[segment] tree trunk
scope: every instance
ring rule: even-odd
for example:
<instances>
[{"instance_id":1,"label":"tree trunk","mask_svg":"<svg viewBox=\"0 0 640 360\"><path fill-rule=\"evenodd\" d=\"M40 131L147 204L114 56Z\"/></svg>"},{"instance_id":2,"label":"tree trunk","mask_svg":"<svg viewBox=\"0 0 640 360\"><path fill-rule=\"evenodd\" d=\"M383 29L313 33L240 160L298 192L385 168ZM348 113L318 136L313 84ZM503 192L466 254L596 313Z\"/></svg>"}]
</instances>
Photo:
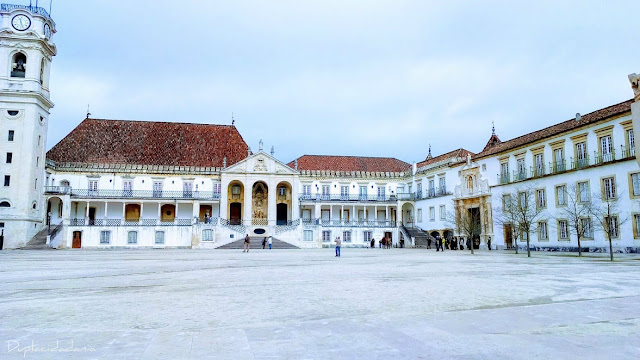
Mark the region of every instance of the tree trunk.
<instances>
[{"instance_id":1,"label":"tree trunk","mask_svg":"<svg viewBox=\"0 0 640 360\"><path fill-rule=\"evenodd\" d=\"M473 237L471 237L470 246L471 254L474 254L474 241Z\"/></svg>"},{"instance_id":2,"label":"tree trunk","mask_svg":"<svg viewBox=\"0 0 640 360\"><path fill-rule=\"evenodd\" d=\"M612 246L612 242L610 234L607 234L608 236L610 251L610 261L614 261L613 254Z\"/></svg>"},{"instance_id":3,"label":"tree trunk","mask_svg":"<svg viewBox=\"0 0 640 360\"><path fill-rule=\"evenodd\" d=\"M517 238L514 238L515 253L518 254L518 247Z\"/></svg>"},{"instance_id":4,"label":"tree trunk","mask_svg":"<svg viewBox=\"0 0 640 360\"><path fill-rule=\"evenodd\" d=\"M527 256L530 257L531 257L530 248L530 244L529 246L530 242L529 235L527 232L527 241L526 239L527 247Z\"/></svg>"},{"instance_id":5,"label":"tree trunk","mask_svg":"<svg viewBox=\"0 0 640 360\"><path fill-rule=\"evenodd\" d=\"M579 257L581 257L582 253L581 248L580 235L577 236L578 240L578 249Z\"/></svg>"}]
</instances>

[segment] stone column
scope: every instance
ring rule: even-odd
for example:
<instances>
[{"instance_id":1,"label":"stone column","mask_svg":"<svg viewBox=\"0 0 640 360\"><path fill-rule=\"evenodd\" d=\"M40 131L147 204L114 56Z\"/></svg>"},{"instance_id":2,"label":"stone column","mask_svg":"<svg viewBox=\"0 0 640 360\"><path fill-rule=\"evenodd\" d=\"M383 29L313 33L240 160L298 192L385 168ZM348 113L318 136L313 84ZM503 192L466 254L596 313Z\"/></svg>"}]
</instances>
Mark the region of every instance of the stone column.
<instances>
[{"instance_id":1,"label":"stone column","mask_svg":"<svg viewBox=\"0 0 640 360\"><path fill-rule=\"evenodd\" d=\"M631 105L631 109L634 135L638 136L640 133L640 74L633 73L628 76L632 89L634 93L634 101ZM636 160L640 166L640 141L635 141L635 152Z\"/></svg>"},{"instance_id":2,"label":"stone column","mask_svg":"<svg viewBox=\"0 0 640 360\"><path fill-rule=\"evenodd\" d=\"M277 218L277 184L274 184L274 180L273 182L272 178L269 182L267 192L268 190L267 218L269 226L275 226Z\"/></svg>"},{"instance_id":3,"label":"stone column","mask_svg":"<svg viewBox=\"0 0 640 360\"><path fill-rule=\"evenodd\" d=\"M247 186L245 186L244 191L244 208L243 221L244 225L249 226L251 226L252 212L252 203L253 197L252 193L253 191L253 187L252 185L247 188Z\"/></svg>"},{"instance_id":4,"label":"stone column","mask_svg":"<svg viewBox=\"0 0 640 360\"><path fill-rule=\"evenodd\" d=\"M200 201L197 201L197 200L193 202L192 212L193 216L193 218L197 218L199 222L200 206Z\"/></svg>"}]
</instances>

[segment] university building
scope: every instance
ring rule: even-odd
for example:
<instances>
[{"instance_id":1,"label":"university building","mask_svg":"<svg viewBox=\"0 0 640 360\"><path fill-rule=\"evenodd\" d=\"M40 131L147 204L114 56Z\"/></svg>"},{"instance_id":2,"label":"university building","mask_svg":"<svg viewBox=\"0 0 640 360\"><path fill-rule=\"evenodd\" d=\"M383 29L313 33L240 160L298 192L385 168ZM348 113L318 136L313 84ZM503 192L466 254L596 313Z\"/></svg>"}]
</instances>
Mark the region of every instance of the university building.
<instances>
[{"instance_id":1,"label":"university building","mask_svg":"<svg viewBox=\"0 0 640 360\"><path fill-rule=\"evenodd\" d=\"M502 142L494 130L483 149L458 149L433 157L430 148L423 162L411 164L394 158L347 156L304 155L285 163L263 148L262 140L252 151L234 125L223 125L95 119L88 117L45 154L45 147L50 108L49 69L56 50L52 40L56 25L43 8L5 4L1 5L0 56L5 65L0 71L0 147L4 185L0 190L0 226L4 235L4 248L18 248L44 241L55 248L219 248L241 240L247 234L260 238L269 236L302 249L329 246L338 235L346 246L367 246L373 238L377 244L384 236L400 246L425 246L429 239L471 240L477 248L511 248L528 237L532 246L541 249L576 249L577 239L565 215L572 193L584 204L596 202L596 193L615 200L617 212L607 217L616 250L635 251L640 248L640 168L636 160L632 113L640 102L637 81L632 83L636 98L563 121L555 125ZM505 206L510 198L522 198L540 210L532 231L520 235L521 228L505 220ZM581 246L596 250L609 246L594 216L585 214L583 226L590 229L582 237ZM460 222L471 219L472 230L466 231Z\"/></svg>"}]
</instances>

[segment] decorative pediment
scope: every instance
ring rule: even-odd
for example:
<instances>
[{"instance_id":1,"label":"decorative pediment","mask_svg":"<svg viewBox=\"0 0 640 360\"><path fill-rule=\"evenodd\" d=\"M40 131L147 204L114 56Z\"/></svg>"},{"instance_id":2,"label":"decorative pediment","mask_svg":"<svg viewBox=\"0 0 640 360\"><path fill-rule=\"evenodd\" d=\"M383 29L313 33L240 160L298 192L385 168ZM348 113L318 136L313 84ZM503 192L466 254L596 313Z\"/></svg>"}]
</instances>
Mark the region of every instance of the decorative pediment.
<instances>
[{"instance_id":1,"label":"decorative pediment","mask_svg":"<svg viewBox=\"0 0 640 360\"><path fill-rule=\"evenodd\" d=\"M299 173L292 169L272 156L263 152L259 152L250 156L239 162L223 170L223 172L230 173L250 173L273 174L289 174L293 175Z\"/></svg>"}]
</instances>

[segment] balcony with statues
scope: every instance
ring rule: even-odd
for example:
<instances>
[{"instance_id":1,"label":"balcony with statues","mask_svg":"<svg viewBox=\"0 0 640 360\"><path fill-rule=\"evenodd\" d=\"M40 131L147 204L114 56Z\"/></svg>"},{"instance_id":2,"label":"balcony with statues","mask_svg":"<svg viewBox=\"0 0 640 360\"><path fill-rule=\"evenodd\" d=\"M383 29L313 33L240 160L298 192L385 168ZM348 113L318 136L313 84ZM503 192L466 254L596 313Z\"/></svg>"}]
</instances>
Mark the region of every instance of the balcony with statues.
<instances>
[{"instance_id":1,"label":"balcony with statues","mask_svg":"<svg viewBox=\"0 0 640 360\"><path fill-rule=\"evenodd\" d=\"M490 190L489 185L487 179L477 179L469 175L463 185L456 185L454 193L454 199L474 198L474 197L490 195Z\"/></svg>"}]
</instances>

